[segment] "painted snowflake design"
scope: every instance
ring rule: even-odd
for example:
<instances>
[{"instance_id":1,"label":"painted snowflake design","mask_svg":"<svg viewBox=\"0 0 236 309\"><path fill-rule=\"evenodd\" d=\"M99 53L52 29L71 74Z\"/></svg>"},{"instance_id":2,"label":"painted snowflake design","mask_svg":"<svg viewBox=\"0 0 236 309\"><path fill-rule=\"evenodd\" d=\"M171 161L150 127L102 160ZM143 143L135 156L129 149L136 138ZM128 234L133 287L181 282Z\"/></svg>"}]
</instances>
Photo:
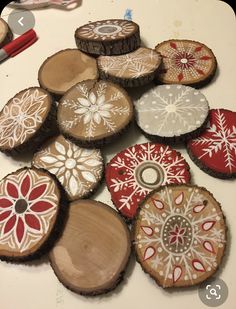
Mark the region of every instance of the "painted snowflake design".
<instances>
[{"instance_id":1,"label":"painted snowflake design","mask_svg":"<svg viewBox=\"0 0 236 309\"><path fill-rule=\"evenodd\" d=\"M39 175L34 170L26 169L17 174L9 176L2 181L0 185L0 248L11 250L19 250L20 252L24 252L32 247L46 235L49 229L51 219L55 216L56 210L58 203L58 199L55 193L55 185L48 186L49 178L45 176Z\"/></svg>"},{"instance_id":2,"label":"painted snowflake design","mask_svg":"<svg viewBox=\"0 0 236 309\"><path fill-rule=\"evenodd\" d=\"M155 49L162 54L163 60L163 68L160 75L160 79L165 82L186 83L190 83L196 80L206 78L211 72L213 66L215 62L215 58L212 52L204 45L199 43L186 40L183 41L179 40L175 40L171 41L167 41L160 44Z\"/></svg>"},{"instance_id":3,"label":"painted snowflake design","mask_svg":"<svg viewBox=\"0 0 236 309\"><path fill-rule=\"evenodd\" d=\"M236 113L227 110L219 109L214 109L210 111L210 121L206 130L197 138L189 142L188 146L190 150L197 159L203 162L207 166L213 169L223 173L236 173Z\"/></svg>"},{"instance_id":4,"label":"painted snowflake design","mask_svg":"<svg viewBox=\"0 0 236 309\"><path fill-rule=\"evenodd\" d=\"M208 116L209 108L206 98L202 93L188 86L176 85L163 85L155 87L145 94L135 103L135 107L137 115L137 122L141 129L147 133L152 135L156 135L164 137L171 137L186 134L194 131L202 125Z\"/></svg>"},{"instance_id":5,"label":"painted snowflake design","mask_svg":"<svg viewBox=\"0 0 236 309\"><path fill-rule=\"evenodd\" d=\"M79 35L84 37L86 38L98 40L103 39L101 40L112 39L116 39L125 37L130 34L134 32L135 28L135 24L131 21L123 20L107 20L103 21L100 21L91 23L81 27L78 31Z\"/></svg>"},{"instance_id":6,"label":"painted snowflake design","mask_svg":"<svg viewBox=\"0 0 236 309\"><path fill-rule=\"evenodd\" d=\"M100 56L98 59L98 66L100 70L113 76L121 77L126 78L138 78L145 75L155 71L158 67L161 62L161 58L159 54L154 51L150 49L144 48L140 48L135 51L124 55L114 56Z\"/></svg>"},{"instance_id":7,"label":"painted snowflake design","mask_svg":"<svg viewBox=\"0 0 236 309\"><path fill-rule=\"evenodd\" d=\"M164 287L189 285L198 283L210 276L216 269L223 255L226 240L223 215L219 205L214 199L206 190L202 188L181 185L179 186L166 186L159 191L153 193L143 205L135 223L135 245L137 254L142 265L149 273L152 270L153 277Z\"/></svg>"},{"instance_id":8,"label":"painted snowflake design","mask_svg":"<svg viewBox=\"0 0 236 309\"><path fill-rule=\"evenodd\" d=\"M99 82L98 87L96 91L89 91L85 83L81 83L76 86L78 91L78 96L77 100L65 100L61 103L63 107L71 109L73 113L73 120L68 120L62 121L62 125L66 131L67 130L75 127L82 122L86 128L85 133L85 137L89 138L94 137L97 128L99 128L105 132L116 132L117 128L117 124L119 121L119 116L126 115L128 116L130 112L130 107L123 104L123 107L120 103L120 100L124 99L124 95L118 90L114 93L108 96L107 91L108 84L104 82Z\"/></svg>"},{"instance_id":9,"label":"painted snowflake design","mask_svg":"<svg viewBox=\"0 0 236 309\"><path fill-rule=\"evenodd\" d=\"M149 143L139 144L126 149L114 157L109 163L106 170L106 182L111 193L114 204L123 215L129 218L133 218L135 216L138 205L146 196L151 191L159 187L160 185L174 183L187 183L190 179L189 168L186 162L182 156L174 150L167 146L159 144Z\"/></svg>"},{"instance_id":10,"label":"painted snowflake design","mask_svg":"<svg viewBox=\"0 0 236 309\"><path fill-rule=\"evenodd\" d=\"M46 148L37 153L34 157L33 164L37 167L41 167L46 169L53 174L55 174L69 195L70 199L81 198L89 194L101 179L103 171L103 162L101 152L96 149L87 149L79 147L60 136Z\"/></svg>"},{"instance_id":11,"label":"painted snowflake design","mask_svg":"<svg viewBox=\"0 0 236 309\"><path fill-rule=\"evenodd\" d=\"M4 107L0 114L0 146L6 146L12 148L20 144L24 143L28 136L30 136L34 134L38 126L42 123L42 119L47 109L44 99L45 99L47 95L40 93L38 89L33 90L28 90L23 92L20 98L15 97Z\"/></svg>"}]
</instances>

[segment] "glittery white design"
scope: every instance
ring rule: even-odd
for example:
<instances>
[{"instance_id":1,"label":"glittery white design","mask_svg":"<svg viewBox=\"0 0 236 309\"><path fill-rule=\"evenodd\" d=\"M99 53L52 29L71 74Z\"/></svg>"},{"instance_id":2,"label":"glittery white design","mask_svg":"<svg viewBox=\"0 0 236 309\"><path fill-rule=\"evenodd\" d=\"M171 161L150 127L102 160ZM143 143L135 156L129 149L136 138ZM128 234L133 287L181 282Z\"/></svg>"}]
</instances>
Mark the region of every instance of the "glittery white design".
<instances>
[{"instance_id":1,"label":"glittery white design","mask_svg":"<svg viewBox=\"0 0 236 309\"><path fill-rule=\"evenodd\" d=\"M156 135L164 137L171 137L189 133L199 128L203 124L207 117L209 110L208 104L203 94L191 87L179 85L164 85L155 87L141 97L135 104L138 125L147 133L152 135Z\"/></svg>"},{"instance_id":2,"label":"glittery white design","mask_svg":"<svg viewBox=\"0 0 236 309\"><path fill-rule=\"evenodd\" d=\"M118 90L112 94L107 98L108 94L106 93L107 89L107 84L103 82L100 82L96 91L88 91L86 84L81 83L77 86L78 94L82 97L78 97L77 100L64 100L61 104L66 107L71 109L74 112L72 120L66 120L62 122L62 126L66 129L70 129L76 126L81 120L86 127L85 136L86 138L93 137L97 126L103 126L107 132L116 132L117 126L113 119L115 115L116 116L125 115L129 113L129 107L116 106L116 102L125 96Z\"/></svg>"},{"instance_id":3,"label":"glittery white design","mask_svg":"<svg viewBox=\"0 0 236 309\"><path fill-rule=\"evenodd\" d=\"M122 21L118 20L107 20L105 21L100 21L92 23L86 25L81 27L79 31L79 35L90 39L100 39L104 40L109 39L115 39L122 38L133 32L135 29L135 27L133 23L129 21L123 20Z\"/></svg>"},{"instance_id":4,"label":"glittery white design","mask_svg":"<svg viewBox=\"0 0 236 309\"><path fill-rule=\"evenodd\" d=\"M131 78L137 78L144 75L155 71L160 63L160 55L154 51L150 49L144 48L140 48L135 51L124 55L114 56L100 56L98 59L98 66L100 70L113 76Z\"/></svg>"},{"instance_id":5,"label":"glittery white design","mask_svg":"<svg viewBox=\"0 0 236 309\"><path fill-rule=\"evenodd\" d=\"M25 91L20 98L14 97L10 103L6 105L1 112L0 117L0 146L4 146L6 145L12 148L16 145L22 144L26 140L29 135L33 135L36 129L41 122L42 124L42 118L44 114L46 109L44 100L47 95L43 95L39 93L38 89L35 89L35 91L29 90Z\"/></svg>"},{"instance_id":6,"label":"glittery white design","mask_svg":"<svg viewBox=\"0 0 236 309\"><path fill-rule=\"evenodd\" d=\"M141 144L142 151L141 155L134 147L128 148L125 154L126 159L130 159L128 165L123 158L117 157L116 161L111 164L112 167L125 169L126 173L126 177L124 181L118 179L112 178L111 180L112 184L110 186L114 192L120 192L124 193L127 192L127 194L123 194L119 200L121 205L119 206L119 210L126 208L130 210L134 203L133 196L137 196L142 200L144 196L154 189L150 186L142 186L141 182L137 180L136 174L137 168L143 164L150 162L155 165L155 164L161 169L162 173L160 176L160 183L156 188L162 184L171 183L186 183L186 164L184 158L181 156L176 155L173 159L172 157L173 153L169 146L161 146L158 152L156 150L156 144L147 143L145 144ZM132 188L132 192L130 192L130 188Z\"/></svg>"},{"instance_id":7,"label":"glittery white design","mask_svg":"<svg viewBox=\"0 0 236 309\"><path fill-rule=\"evenodd\" d=\"M199 156L199 160L200 159L206 156L210 158L219 152L223 154L225 166L229 169L231 173L236 167L236 162L235 158L236 154L236 128L234 125L230 125L227 121L223 111L219 109L215 111L217 126L214 124L207 127L205 136L201 136L195 139L191 142L194 146L199 145L204 146L203 153ZM211 137L207 132L208 133L212 133Z\"/></svg>"},{"instance_id":8,"label":"glittery white design","mask_svg":"<svg viewBox=\"0 0 236 309\"><path fill-rule=\"evenodd\" d=\"M72 199L76 197L79 198L83 197L93 190L94 186L98 183L102 176L103 166L103 162L101 152L96 149L87 149L79 147L69 141L62 138L64 140L58 139L47 147L36 154L33 164L37 167L42 167L48 170L52 173L55 174L61 183L65 188L67 192ZM52 152L52 146L54 148Z\"/></svg>"},{"instance_id":9,"label":"glittery white design","mask_svg":"<svg viewBox=\"0 0 236 309\"><path fill-rule=\"evenodd\" d=\"M9 246L9 249L16 250L23 252L31 248L43 238L48 232L52 218L55 216L59 201L56 195L56 188L54 184L48 185L49 181L49 177L39 175L33 170L24 170L16 175L10 175L0 183L0 245L3 245L3 249ZM16 212L17 203L19 200L23 200L27 203L27 207L24 212ZM16 196L10 192L9 185L14 188ZM4 205L7 201L8 205Z\"/></svg>"},{"instance_id":10,"label":"glittery white design","mask_svg":"<svg viewBox=\"0 0 236 309\"><path fill-rule=\"evenodd\" d=\"M217 250L224 247L225 239L225 232L223 229L223 218L220 209L214 208L208 198L208 193L199 188L190 187L186 189L176 187L166 187L151 196L142 207L138 217L140 224L136 231L137 235L135 240L136 250L143 256L143 260L154 270L158 272L157 277L164 287L169 286L180 280L188 280L193 283L197 278L201 272L209 272L213 269L217 269ZM162 209L156 209L155 202L159 200L165 205ZM181 199L181 205L177 205L176 201L182 193L183 197ZM205 206L200 209L199 204ZM160 254L160 259L156 259Z\"/></svg>"}]
</instances>

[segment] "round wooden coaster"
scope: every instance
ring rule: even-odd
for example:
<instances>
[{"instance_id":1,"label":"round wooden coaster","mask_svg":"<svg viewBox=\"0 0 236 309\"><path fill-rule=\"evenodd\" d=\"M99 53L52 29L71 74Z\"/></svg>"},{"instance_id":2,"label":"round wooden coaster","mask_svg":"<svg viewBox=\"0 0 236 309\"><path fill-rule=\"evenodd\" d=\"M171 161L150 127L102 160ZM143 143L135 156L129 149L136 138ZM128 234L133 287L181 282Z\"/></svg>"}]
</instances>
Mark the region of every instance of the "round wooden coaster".
<instances>
[{"instance_id":1,"label":"round wooden coaster","mask_svg":"<svg viewBox=\"0 0 236 309\"><path fill-rule=\"evenodd\" d=\"M185 287L194 285L202 282L214 274L221 262L224 253L226 240L226 225L220 205L215 199L212 194L204 188L188 185L168 185L150 193L141 205L133 229L133 238L137 259L141 265L144 271L148 273L157 283L163 287Z\"/></svg>"},{"instance_id":2,"label":"round wooden coaster","mask_svg":"<svg viewBox=\"0 0 236 309\"><path fill-rule=\"evenodd\" d=\"M11 99L9 100L0 113L0 151L13 154L36 149L44 140L56 133L56 106L48 92L41 88L37 87L33 87L22 91L17 94Z\"/></svg>"},{"instance_id":3,"label":"round wooden coaster","mask_svg":"<svg viewBox=\"0 0 236 309\"><path fill-rule=\"evenodd\" d=\"M163 62L162 67L158 76L159 81L163 83L174 84L180 84L191 85L195 87L200 87L206 85L214 77L216 70L217 66L217 62L215 57L212 51L205 45L199 42L188 40L179 40L174 39L166 41L159 44L155 47L156 51L160 53L163 58Z\"/></svg>"},{"instance_id":4,"label":"round wooden coaster","mask_svg":"<svg viewBox=\"0 0 236 309\"><path fill-rule=\"evenodd\" d=\"M88 147L100 146L112 140L117 136L126 128L133 118L133 106L131 100L126 92L116 84L104 81L89 80L77 84L66 93L60 101L58 109L58 123L61 133L76 143L78 143Z\"/></svg>"},{"instance_id":5,"label":"round wooden coaster","mask_svg":"<svg viewBox=\"0 0 236 309\"><path fill-rule=\"evenodd\" d=\"M13 36L13 35L7 23L1 18L0 19L0 48L1 48L12 40Z\"/></svg>"},{"instance_id":6,"label":"round wooden coaster","mask_svg":"<svg viewBox=\"0 0 236 309\"><path fill-rule=\"evenodd\" d=\"M50 254L51 265L59 280L68 288L75 292L85 295L95 295L107 292L116 287L123 277L123 274L128 262L131 250L130 236L128 228L119 215L110 207L102 203L90 200L79 200L72 203L69 208L69 217L62 236L56 244Z\"/></svg>"},{"instance_id":7,"label":"round wooden coaster","mask_svg":"<svg viewBox=\"0 0 236 309\"><path fill-rule=\"evenodd\" d=\"M133 219L135 217L139 203L145 198L148 193L162 185L173 183L186 183L190 182L190 178L189 167L187 163L180 153L168 146L160 144L148 143L138 144L125 149L119 153L107 164L106 171L106 181L113 203L123 216L129 219Z\"/></svg>"},{"instance_id":8,"label":"round wooden coaster","mask_svg":"<svg viewBox=\"0 0 236 309\"><path fill-rule=\"evenodd\" d=\"M53 94L57 97L60 97L65 94L66 91L79 82L89 79L97 79L98 75L97 64L95 59L83 53L76 49L67 49L59 52L53 55L47 59L41 66L39 70L38 77L39 83L43 88L47 90Z\"/></svg>"},{"instance_id":9,"label":"round wooden coaster","mask_svg":"<svg viewBox=\"0 0 236 309\"><path fill-rule=\"evenodd\" d=\"M214 177L225 179L230 178L236 178L236 112L224 109L212 109L210 112L209 122L206 130L202 132L200 136L188 142L187 146L188 152L193 161L204 171Z\"/></svg>"},{"instance_id":10,"label":"round wooden coaster","mask_svg":"<svg viewBox=\"0 0 236 309\"><path fill-rule=\"evenodd\" d=\"M189 86L177 85L162 85L153 87L143 94L137 102L135 102L136 120L139 127L145 135L149 137L150 139L162 142L175 143L184 142L189 139L197 137L205 128L207 124L209 112L209 105L204 95L199 91Z\"/></svg>"},{"instance_id":11,"label":"round wooden coaster","mask_svg":"<svg viewBox=\"0 0 236 309\"><path fill-rule=\"evenodd\" d=\"M50 249L58 233L57 228L58 223L61 227L61 222L60 222L64 204L63 190L58 184L57 180L48 173L43 170L32 168L23 168L5 177L0 183L0 259L10 261L25 261L38 257Z\"/></svg>"},{"instance_id":12,"label":"round wooden coaster","mask_svg":"<svg viewBox=\"0 0 236 309\"><path fill-rule=\"evenodd\" d=\"M101 56L97 58L99 71L101 79L107 79L112 81L118 83L124 87L136 87L144 85L149 83L153 80L156 75L162 60L161 55L154 50L147 48L141 47L136 50L128 54L116 56Z\"/></svg>"},{"instance_id":13,"label":"round wooden coaster","mask_svg":"<svg viewBox=\"0 0 236 309\"><path fill-rule=\"evenodd\" d=\"M70 200L74 200L86 197L92 194L98 186L101 181L103 174L103 169L104 165L101 152L97 149L88 149L82 148L65 139L62 135L60 135L47 143L40 151L35 154L32 163L35 166L39 168L44 168L57 177L65 189Z\"/></svg>"},{"instance_id":14,"label":"round wooden coaster","mask_svg":"<svg viewBox=\"0 0 236 309\"><path fill-rule=\"evenodd\" d=\"M131 21L119 19L111 19L107 20L103 20L90 23L82 26L77 29L75 33L75 38L77 46L80 50L91 54L102 55L118 55L127 53L131 52L140 47L141 40L140 39L140 35L139 26L135 23Z\"/></svg>"}]
</instances>

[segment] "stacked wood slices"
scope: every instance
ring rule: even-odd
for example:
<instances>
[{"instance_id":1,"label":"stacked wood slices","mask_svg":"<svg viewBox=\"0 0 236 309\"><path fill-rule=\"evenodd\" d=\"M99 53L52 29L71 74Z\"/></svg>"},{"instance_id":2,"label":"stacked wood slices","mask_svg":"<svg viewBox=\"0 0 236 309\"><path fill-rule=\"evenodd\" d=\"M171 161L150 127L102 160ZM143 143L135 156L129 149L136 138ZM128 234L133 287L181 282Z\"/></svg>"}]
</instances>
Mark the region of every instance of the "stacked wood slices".
<instances>
[{"instance_id":1,"label":"stacked wood slices","mask_svg":"<svg viewBox=\"0 0 236 309\"><path fill-rule=\"evenodd\" d=\"M183 287L199 284L214 274L221 263L226 244L226 223L220 204L202 184L191 183L191 169L181 153L173 148L175 144L188 150L191 159L206 173L219 178L236 178L236 113L222 108L211 109L206 97L198 89L211 81L216 73L217 61L212 51L204 44L196 41L170 39L156 45L153 49L141 45L139 25L129 20L111 19L88 23L75 30L75 40L78 48L62 50L46 59L39 69L38 78L40 87L32 87L21 91L8 101L0 113L0 151L15 157L20 153L33 152L32 166L23 168L8 175L0 182L0 258L7 261L20 262L37 258L48 252L51 265L58 279L68 288L83 295L93 295L102 294L114 289L123 278L132 250L143 269L162 287ZM143 135L152 141L134 145L120 151L108 163L103 160L104 145L108 143L119 143L119 137L127 131L133 119ZM103 203L90 199L103 180L103 176L111 195L111 199L118 211ZM139 94L138 99L130 89L135 87Z\"/></svg>"}]
</instances>

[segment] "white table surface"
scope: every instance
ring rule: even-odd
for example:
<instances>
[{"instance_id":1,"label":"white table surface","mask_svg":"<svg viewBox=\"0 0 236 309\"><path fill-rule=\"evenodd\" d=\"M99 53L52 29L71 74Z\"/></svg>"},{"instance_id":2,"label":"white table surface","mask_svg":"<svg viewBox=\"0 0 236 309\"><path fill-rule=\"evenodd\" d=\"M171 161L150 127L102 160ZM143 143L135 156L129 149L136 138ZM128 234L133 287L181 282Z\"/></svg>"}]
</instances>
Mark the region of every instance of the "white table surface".
<instances>
[{"instance_id":1,"label":"white table surface","mask_svg":"<svg viewBox=\"0 0 236 309\"><path fill-rule=\"evenodd\" d=\"M21 54L0 64L0 109L13 96L19 91L28 87L37 85L37 72L42 62L50 55L62 49L75 47L74 32L77 27L89 21L111 18L123 18L127 8L132 10L133 20L140 25L143 42L149 47L153 47L159 42L172 38L184 38L196 40L204 43L213 49L219 64L219 70L216 77L210 85L202 89L212 108L223 107L236 111L236 87L235 83L236 61L236 29L235 16L232 9L225 3L217 0L154 0L83 0L81 6L70 12L50 8L34 11L36 22L35 28L40 40L30 48ZM185 289L169 292L157 286L141 269L140 265L132 260L123 283L112 293L103 296L92 298L80 296L68 290L58 282L46 258L41 262L31 265L17 265L0 262L0 309L49 309L124 308L158 308L165 309L170 308L193 309L208 308L199 300L197 288ZM226 309L235 309L236 299L235 256L236 248L236 201L235 197L236 181L221 180L208 176L193 164L183 148L179 149L190 165L194 183L204 186L212 192L217 200L221 202L229 228L227 252L220 270L217 274L227 283L229 290L228 300L219 308ZM115 153L130 145L147 141L144 137L132 127L127 134L114 144L106 147L104 153L107 162ZM27 157L17 161L0 154L0 178L22 166L29 165ZM102 201L112 206L109 194L104 184L94 196L94 199ZM2 17L6 19L11 10L6 7L2 13Z\"/></svg>"}]
</instances>

